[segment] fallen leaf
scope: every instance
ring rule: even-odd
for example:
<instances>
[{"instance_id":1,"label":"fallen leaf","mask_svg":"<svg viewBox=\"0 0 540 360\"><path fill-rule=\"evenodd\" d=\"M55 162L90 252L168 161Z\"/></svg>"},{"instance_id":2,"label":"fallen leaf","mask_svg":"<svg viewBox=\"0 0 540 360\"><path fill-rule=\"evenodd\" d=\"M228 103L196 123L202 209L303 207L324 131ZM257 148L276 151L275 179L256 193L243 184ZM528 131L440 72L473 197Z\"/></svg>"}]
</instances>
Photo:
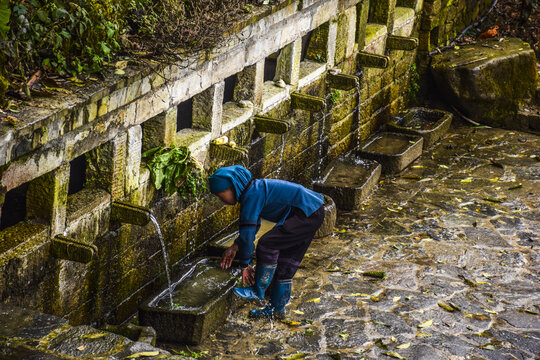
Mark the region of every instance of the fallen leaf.
<instances>
[{"instance_id":1,"label":"fallen leaf","mask_svg":"<svg viewBox=\"0 0 540 360\"><path fill-rule=\"evenodd\" d=\"M490 182L495 182L499 181L499 178L498 177L490 179Z\"/></svg>"},{"instance_id":2,"label":"fallen leaf","mask_svg":"<svg viewBox=\"0 0 540 360\"><path fill-rule=\"evenodd\" d=\"M492 314L497 314L497 312L493 310L483 310L486 312Z\"/></svg>"},{"instance_id":3,"label":"fallen leaf","mask_svg":"<svg viewBox=\"0 0 540 360\"><path fill-rule=\"evenodd\" d=\"M393 302L398 302L401 298L401 296L397 296L393 297Z\"/></svg>"},{"instance_id":4,"label":"fallen leaf","mask_svg":"<svg viewBox=\"0 0 540 360\"><path fill-rule=\"evenodd\" d=\"M82 351L86 349L86 345L82 345L76 348L76 349L80 351Z\"/></svg>"},{"instance_id":5,"label":"fallen leaf","mask_svg":"<svg viewBox=\"0 0 540 360\"><path fill-rule=\"evenodd\" d=\"M416 335L417 338L421 338L432 337L432 334L429 334L427 333L422 332Z\"/></svg>"},{"instance_id":6,"label":"fallen leaf","mask_svg":"<svg viewBox=\"0 0 540 360\"><path fill-rule=\"evenodd\" d=\"M363 272L362 275L365 276L372 277L376 278L385 279L386 275L386 271L369 271L367 272Z\"/></svg>"},{"instance_id":7,"label":"fallen leaf","mask_svg":"<svg viewBox=\"0 0 540 360\"><path fill-rule=\"evenodd\" d=\"M105 332L101 332L103 333L96 333L83 335L82 338L93 339L97 339L103 337L108 334Z\"/></svg>"},{"instance_id":8,"label":"fallen leaf","mask_svg":"<svg viewBox=\"0 0 540 360\"><path fill-rule=\"evenodd\" d=\"M489 286L489 282L479 280L475 280L477 284L488 284Z\"/></svg>"},{"instance_id":9,"label":"fallen leaf","mask_svg":"<svg viewBox=\"0 0 540 360\"><path fill-rule=\"evenodd\" d=\"M493 345L491 344L486 344L482 346L480 346L480 348L489 350L493 350L494 351L498 349Z\"/></svg>"},{"instance_id":10,"label":"fallen leaf","mask_svg":"<svg viewBox=\"0 0 540 360\"><path fill-rule=\"evenodd\" d=\"M433 323L433 319L429 319L431 320L428 320L419 324L418 327L421 328L425 328L430 327Z\"/></svg>"},{"instance_id":11,"label":"fallen leaf","mask_svg":"<svg viewBox=\"0 0 540 360\"><path fill-rule=\"evenodd\" d=\"M380 300L380 298L374 295L371 295L370 297L372 301L377 302L381 301Z\"/></svg>"},{"instance_id":12,"label":"fallen leaf","mask_svg":"<svg viewBox=\"0 0 540 360\"><path fill-rule=\"evenodd\" d=\"M467 179L462 179L461 182L464 183L470 183L472 180L472 178L465 178Z\"/></svg>"},{"instance_id":13,"label":"fallen leaf","mask_svg":"<svg viewBox=\"0 0 540 360\"><path fill-rule=\"evenodd\" d=\"M371 321L375 324L380 325L381 325L389 327L390 325L387 324L383 322L376 320Z\"/></svg>"},{"instance_id":14,"label":"fallen leaf","mask_svg":"<svg viewBox=\"0 0 540 360\"><path fill-rule=\"evenodd\" d=\"M120 60L122 61L118 61L115 63L115 67L118 69L125 69L127 67L128 63L128 61L124 60Z\"/></svg>"},{"instance_id":15,"label":"fallen leaf","mask_svg":"<svg viewBox=\"0 0 540 360\"><path fill-rule=\"evenodd\" d=\"M343 340L347 340L350 335L350 334L347 333L343 331L339 331L339 335Z\"/></svg>"},{"instance_id":16,"label":"fallen leaf","mask_svg":"<svg viewBox=\"0 0 540 360\"><path fill-rule=\"evenodd\" d=\"M135 353L127 357L127 358L131 358L148 357L155 356L159 355L159 351L144 351L146 352L141 352Z\"/></svg>"},{"instance_id":17,"label":"fallen leaf","mask_svg":"<svg viewBox=\"0 0 540 360\"><path fill-rule=\"evenodd\" d=\"M401 356L401 355L396 352L384 352L383 354L391 357L401 359L405 359L405 358Z\"/></svg>"},{"instance_id":18,"label":"fallen leaf","mask_svg":"<svg viewBox=\"0 0 540 360\"><path fill-rule=\"evenodd\" d=\"M301 353L297 353L295 354L294 354L286 356L281 356L280 359L283 360L293 360L304 359L306 356L306 354Z\"/></svg>"},{"instance_id":19,"label":"fallen leaf","mask_svg":"<svg viewBox=\"0 0 540 360\"><path fill-rule=\"evenodd\" d=\"M380 348L384 350L388 350L388 349L387 345L383 343L382 339L378 339L375 341L375 345Z\"/></svg>"},{"instance_id":20,"label":"fallen leaf","mask_svg":"<svg viewBox=\"0 0 540 360\"><path fill-rule=\"evenodd\" d=\"M397 346L396 348L401 349L406 349L410 347L411 343L412 342L407 342L409 343L405 343Z\"/></svg>"},{"instance_id":21,"label":"fallen leaf","mask_svg":"<svg viewBox=\"0 0 540 360\"><path fill-rule=\"evenodd\" d=\"M450 312L452 312L456 310L456 309L451 306L441 302L440 303L439 301L438 306Z\"/></svg>"},{"instance_id":22,"label":"fallen leaf","mask_svg":"<svg viewBox=\"0 0 540 360\"><path fill-rule=\"evenodd\" d=\"M284 319L282 320L281 321L281 322L290 326L298 326L302 323L300 321L296 321L288 319Z\"/></svg>"},{"instance_id":23,"label":"fallen leaf","mask_svg":"<svg viewBox=\"0 0 540 360\"><path fill-rule=\"evenodd\" d=\"M517 189L522 188L522 184L520 182L519 184L508 188L508 190L513 190Z\"/></svg>"},{"instance_id":24,"label":"fallen leaf","mask_svg":"<svg viewBox=\"0 0 540 360\"><path fill-rule=\"evenodd\" d=\"M293 310L294 313L300 315L304 315L305 313L301 311L297 310Z\"/></svg>"},{"instance_id":25,"label":"fallen leaf","mask_svg":"<svg viewBox=\"0 0 540 360\"><path fill-rule=\"evenodd\" d=\"M321 300L321 298L319 297L315 298L313 298L306 301L308 302L319 303Z\"/></svg>"},{"instance_id":26,"label":"fallen leaf","mask_svg":"<svg viewBox=\"0 0 540 360\"><path fill-rule=\"evenodd\" d=\"M115 70L114 74L119 75L124 75L125 73L125 71L121 69L116 69L118 70Z\"/></svg>"}]
</instances>

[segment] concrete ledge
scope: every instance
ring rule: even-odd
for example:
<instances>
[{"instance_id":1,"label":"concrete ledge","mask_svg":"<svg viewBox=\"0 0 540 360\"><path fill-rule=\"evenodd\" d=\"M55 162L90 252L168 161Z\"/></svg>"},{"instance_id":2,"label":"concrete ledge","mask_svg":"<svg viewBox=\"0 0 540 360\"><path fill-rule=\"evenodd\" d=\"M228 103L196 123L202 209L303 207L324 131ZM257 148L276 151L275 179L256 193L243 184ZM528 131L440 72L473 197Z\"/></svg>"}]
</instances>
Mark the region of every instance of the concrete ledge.
<instances>
[{"instance_id":1,"label":"concrete ledge","mask_svg":"<svg viewBox=\"0 0 540 360\"><path fill-rule=\"evenodd\" d=\"M305 60L300 63L300 71L298 84L298 88L300 89L309 85L314 82L318 80L322 77L326 70L327 64L308 60Z\"/></svg>"},{"instance_id":2,"label":"concrete ledge","mask_svg":"<svg viewBox=\"0 0 540 360\"><path fill-rule=\"evenodd\" d=\"M222 121L222 126L221 130L222 134L229 131L235 127L244 123L249 120L252 115L254 111L253 107L248 107L244 108L239 106L236 102L228 102L223 104Z\"/></svg>"},{"instance_id":3,"label":"concrete ledge","mask_svg":"<svg viewBox=\"0 0 540 360\"><path fill-rule=\"evenodd\" d=\"M269 111L277 106L282 102L288 100L290 97L289 93L290 89L290 85L287 85L283 88L276 86L273 81L268 81L263 84L263 92L261 106L261 113L265 113Z\"/></svg>"}]
</instances>

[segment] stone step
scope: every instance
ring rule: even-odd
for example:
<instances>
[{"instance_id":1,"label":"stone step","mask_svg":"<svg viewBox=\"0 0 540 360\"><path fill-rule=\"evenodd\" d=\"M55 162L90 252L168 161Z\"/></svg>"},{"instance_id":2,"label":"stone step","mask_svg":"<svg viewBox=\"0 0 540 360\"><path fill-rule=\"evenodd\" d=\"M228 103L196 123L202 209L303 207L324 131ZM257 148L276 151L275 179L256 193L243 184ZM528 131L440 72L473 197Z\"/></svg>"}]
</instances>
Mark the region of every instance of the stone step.
<instances>
[{"instance_id":1,"label":"stone step","mask_svg":"<svg viewBox=\"0 0 540 360\"><path fill-rule=\"evenodd\" d=\"M388 132L381 132L373 135L359 148L356 155L361 158L371 159L379 162L382 166L382 173L387 174L398 173L407 167L408 165L422 154L423 138L419 136Z\"/></svg>"},{"instance_id":2,"label":"stone step","mask_svg":"<svg viewBox=\"0 0 540 360\"><path fill-rule=\"evenodd\" d=\"M440 139L448 130L451 124L452 118L452 114L448 112L440 110L429 109L427 108L418 107L409 109L408 111L393 118L386 126L389 131L420 136L424 139L423 145L424 149L428 148Z\"/></svg>"},{"instance_id":3,"label":"stone step","mask_svg":"<svg viewBox=\"0 0 540 360\"><path fill-rule=\"evenodd\" d=\"M517 115L517 119L519 130L533 132L540 132L540 106L526 106L519 110Z\"/></svg>"},{"instance_id":4,"label":"stone step","mask_svg":"<svg viewBox=\"0 0 540 360\"><path fill-rule=\"evenodd\" d=\"M330 163L323 173L322 180L314 183L314 189L331 197L335 202L340 210L353 210L357 209L361 206L362 202L370 193L377 183L381 173L381 165L375 161L361 159L349 156L337 158Z\"/></svg>"},{"instance_id":5,"label":"stone step","mask_svg":"<svg viewBox=\"0 0 540 360\"><path fill-rule=\"evenodd\" d=\"M233 267L227 270L222 270L219 266L219 258L199 258L182 272L179 278L172 284L174 305L171 309L168 288L165 288L155 296L144 302L139 309L139 320L142 325L154 327L159 341L189 344L198 344L225 321L235 300L232 290L236 283L241 270L237 267Z\"/></svg>"},{"instance_id":6,"label":"stone step","mask_svg":"<svg viewBox=\"0 0 540 360\"><path fill-rule=\"evenodd\" d=\"M98 329L86 325L76 326L69 326L67 319L29 309L0 304L0 359L44 359L48 360L82 358L105 358L124 359L134 354L143 352L158 355L165 359L185 359L185 357L172 355L166 351L155 347L148 343L139 341L133 341L126 337L111 332Z\"/></svg>"}]
</instances>

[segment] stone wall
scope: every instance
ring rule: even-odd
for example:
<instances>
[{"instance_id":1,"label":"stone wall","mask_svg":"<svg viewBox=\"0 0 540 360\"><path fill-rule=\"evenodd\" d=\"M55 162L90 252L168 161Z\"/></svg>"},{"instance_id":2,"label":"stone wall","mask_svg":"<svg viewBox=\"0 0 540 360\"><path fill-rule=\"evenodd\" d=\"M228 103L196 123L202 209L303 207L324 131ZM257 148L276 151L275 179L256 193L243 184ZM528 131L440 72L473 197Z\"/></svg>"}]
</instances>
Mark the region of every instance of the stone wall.
<instances>
[{"instance_id":1,"label":"stone wall","mask_svg":"<svg viewBox=\"0 0 540 360\"><path fill-rule=\"evenodd\" d=\"M0 234L0 301L67 317L72 323L121 322L135 312L138 304L165 283L165 277L161 249L153 225L114 209L127 207L144 214L145 209L151 209L161 225L173 271L178 270L189 258L201 253L207 242L235 228L238 207L225 207L214 197L207 194L197 201L168 195L154 189L141 155L142 151L158 145L186 145L209 172L218 166L242 162L258 177L274 177L296 181L309 186L330 160L346 152L379 128L407 102L408 71L415 58L418 30L433 13L435 1L427 2L423 17L421 0L323 0L289 0L275 6L261 9L236 27L238 32L228 37L214 49L169 66L155 65L128 68L124 76L113 75L82 88L68 88L69 92L54 98L37 100L17 114L19 121L15 127L0 126L0 199L2 220ZM274 134L271 127L261 125L256 116L285 120L291 129L283 134ZM239 148L225 148L211 143L223 134L236 142ZM237 79L231 102L224 102L231 77ZM265 70L273 61L277 70L273 78L265 81ZM249 100L254 106L239 107L236 101ZM469 4L468 0L454 0L454 6ZM18 219L14 210L18 206L24 208ZM469 13L458 12L452 16L465 18Z\"/></svg>"}]
</instances>

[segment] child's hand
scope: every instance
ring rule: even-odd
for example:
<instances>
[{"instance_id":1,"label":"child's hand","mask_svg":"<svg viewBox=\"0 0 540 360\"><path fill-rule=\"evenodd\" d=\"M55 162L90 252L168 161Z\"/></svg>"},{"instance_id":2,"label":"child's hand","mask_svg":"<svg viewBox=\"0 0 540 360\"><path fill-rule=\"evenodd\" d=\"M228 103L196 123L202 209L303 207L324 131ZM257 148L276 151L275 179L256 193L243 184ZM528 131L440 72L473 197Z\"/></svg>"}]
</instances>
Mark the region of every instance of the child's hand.
<instances>
[{"instance_id":1,"label":"child's hand","mask_svg":"<svg viewBox=\"0 0 540 360\"><path fill-rule=\"evenodd\" d=\"M221 261L220 265L222 269L228 269L231 265L238 250L238 246L235 242L233 245L226 249L222 255Z\"/></svg>"},{"instance_id":2,"label":"child's hand","mask_svg":"<svg viewBox=\"0 0 540 360\"><path fill-rule=\"evenodd\" d=\"M247 267L243 269L242 273L242 277L243 285L246 286L250 286L254 284L255 283L254 276L254 270L249 264Z\"/></svg>"}]
</instances>

